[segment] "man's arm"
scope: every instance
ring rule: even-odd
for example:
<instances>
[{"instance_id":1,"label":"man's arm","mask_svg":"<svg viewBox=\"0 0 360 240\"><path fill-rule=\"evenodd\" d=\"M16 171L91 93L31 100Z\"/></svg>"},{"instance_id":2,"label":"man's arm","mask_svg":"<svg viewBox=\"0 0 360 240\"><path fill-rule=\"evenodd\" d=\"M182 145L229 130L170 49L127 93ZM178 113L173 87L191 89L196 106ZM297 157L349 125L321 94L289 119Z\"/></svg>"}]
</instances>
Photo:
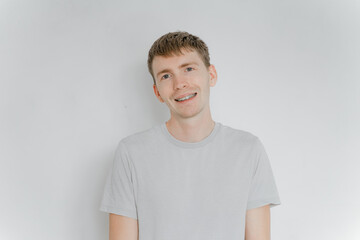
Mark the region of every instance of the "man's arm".
<instances>
[{"instance_id":1,"label":"man's arm","mask_svg":"<svg viewBox=\"0 0 360 240\"><path fill-rule=\"evenodd\" d=\"M248 210L247 209L246 215L245 236L245 240L270 240L270 205L266 205L261 207Z\"/></svg>"},{"instance_id":2,"label":"man's arm","mask_svg":"<svg viewBox=\"0 0 360 240\"><path fill-rule=\"evenodd\" d=\"M138 222L136 219L110 213L109 216L109 240L138 240Z\"/></svg>"}]
</instances>

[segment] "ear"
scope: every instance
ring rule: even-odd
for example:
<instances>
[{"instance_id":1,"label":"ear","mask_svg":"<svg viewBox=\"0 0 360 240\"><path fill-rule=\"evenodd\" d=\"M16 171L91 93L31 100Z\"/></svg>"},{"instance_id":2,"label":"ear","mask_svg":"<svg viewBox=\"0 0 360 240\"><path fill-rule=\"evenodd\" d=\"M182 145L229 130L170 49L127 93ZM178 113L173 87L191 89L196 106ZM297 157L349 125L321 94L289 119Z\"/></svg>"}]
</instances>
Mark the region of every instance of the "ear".
<instances>
[{"instance_id":1,"label":"ear","mask_svg":"<svg viewBox=\"0 0 360 240\"><path fill-rule=\"evenodd\" d=\"M217 79L217 73L214 65L210 65L208 70L209 70L210 77L209 82L210 80L210 87L214 87L216 85Z\"/></svg>"},{"instance_id":2,"label":"ear","mask_svg":"<svg viewBox=\"0 0 360 240\"><path fill-rule=\"evenodd\" d=\"M161 97L156 85L157 84L153 84L153 87L154 93L160 102L164 102L164 101Z\"/></svg>"}]
</instances>

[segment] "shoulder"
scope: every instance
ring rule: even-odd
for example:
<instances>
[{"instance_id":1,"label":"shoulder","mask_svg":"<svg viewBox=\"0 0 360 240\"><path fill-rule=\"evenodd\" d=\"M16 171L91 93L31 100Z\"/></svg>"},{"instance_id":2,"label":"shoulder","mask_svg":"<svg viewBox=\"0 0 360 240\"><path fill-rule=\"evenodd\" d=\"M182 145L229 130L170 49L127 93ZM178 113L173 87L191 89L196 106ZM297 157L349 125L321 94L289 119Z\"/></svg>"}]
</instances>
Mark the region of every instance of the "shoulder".
<instances>
[{"instance_id":1,"label":"shoulder","mask_svg":"<svg viewBox=\"0 0 360 240\"><path fill-rule=\"evenodd\" d=\"M159 136L160 125L156 125L148 129L136 132L132 134L121 139L118 144L118 148L128 151L135 151L143 148L148 147L155 142L157 142L157 139Z\"/></svg>"},{"instance_id":2,"label":"shoulder","mask_svg":"<svg viewBox=\"0 0 360 240\"><path fill-rule=\"evenodd\" d=\"M240 143L243 145L252 145L257 144L258 141L259 143L259 139L257 136L250 132L243 130L238 129L228 126L221 124L221 132L220 136L224 142L233 142Z\"/></svg>"}]
</instances>

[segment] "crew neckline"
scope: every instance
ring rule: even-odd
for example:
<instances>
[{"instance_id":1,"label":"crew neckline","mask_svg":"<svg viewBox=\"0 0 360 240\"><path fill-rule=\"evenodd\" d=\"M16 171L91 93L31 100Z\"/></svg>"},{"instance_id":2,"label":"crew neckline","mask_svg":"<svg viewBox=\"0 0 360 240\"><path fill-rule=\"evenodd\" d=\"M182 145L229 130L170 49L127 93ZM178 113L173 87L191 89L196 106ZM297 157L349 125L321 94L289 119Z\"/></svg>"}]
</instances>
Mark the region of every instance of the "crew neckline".
<instances>
[{"instance_id":1,"label":"crew neckline","mask_svg":"<svg viewBox=\"0 0 360 240\"><path fill-rule=\"evenodd\" d=\"M220 127L221 123L214 121L215 123L215 125L213 129L209 135L205 138L198 142L187 142L181 141L177 139L173 136L171 134L168 130L165 122L161 124L161 130L165 137L172 143L180 147L187 148L196 148L201 147L212 141L217 133Z\"/></svg>"}]
</instances>

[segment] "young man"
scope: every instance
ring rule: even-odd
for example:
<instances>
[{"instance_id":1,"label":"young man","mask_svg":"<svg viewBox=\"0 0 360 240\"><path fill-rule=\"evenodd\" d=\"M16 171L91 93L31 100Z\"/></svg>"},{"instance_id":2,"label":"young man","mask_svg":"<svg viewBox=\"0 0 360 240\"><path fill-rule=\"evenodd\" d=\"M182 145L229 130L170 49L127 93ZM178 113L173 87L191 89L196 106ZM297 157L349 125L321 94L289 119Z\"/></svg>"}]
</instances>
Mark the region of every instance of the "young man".
<instances>
[{"instance_id":1,"label":"young man","mask_svg":"<svg viewBox=\"0 0 360 240\"><path fill-rule=\"evenodd\" d=\"M205 43L197 37L185 32L174 32L166 34L155 41L149 52L148 67L154 81L153 90L159 101L166 104L170 111L170 120L148 130L131 135L121 140L117 149L113 165L108 177L100 210L110 213L110 240L207 240L211 239L222 240L242 239L251 240L270 240L270 207L279 205L280 201L269 161L262 144L258 138L250 133L225 126L212 119L209 105L210 87L216 86L217 74L214 66L210 64L208 49Z\"/></svg>"}]
</instances>

